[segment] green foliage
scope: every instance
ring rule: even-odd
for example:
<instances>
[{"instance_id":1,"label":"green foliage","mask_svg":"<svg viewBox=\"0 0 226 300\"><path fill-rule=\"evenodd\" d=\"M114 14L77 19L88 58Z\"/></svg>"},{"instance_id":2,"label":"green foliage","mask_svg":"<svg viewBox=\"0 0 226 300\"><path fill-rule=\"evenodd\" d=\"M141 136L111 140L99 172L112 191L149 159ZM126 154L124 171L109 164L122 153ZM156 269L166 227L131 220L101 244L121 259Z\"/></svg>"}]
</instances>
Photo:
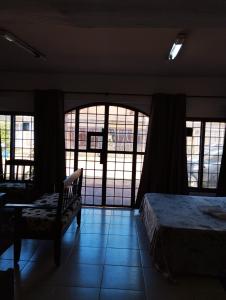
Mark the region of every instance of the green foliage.
<instances>
[{"instance_id":1,"label":"green foliage","mask_svg":"<svg viewBox=\"0 0 226 300\"><path fill-rule=\"evenodd\" d=\"M3 149L8 149L9 151L10 145L10 122L0 121L0 128L1 140L1 144Z\"/></svg>"}]
</instances>

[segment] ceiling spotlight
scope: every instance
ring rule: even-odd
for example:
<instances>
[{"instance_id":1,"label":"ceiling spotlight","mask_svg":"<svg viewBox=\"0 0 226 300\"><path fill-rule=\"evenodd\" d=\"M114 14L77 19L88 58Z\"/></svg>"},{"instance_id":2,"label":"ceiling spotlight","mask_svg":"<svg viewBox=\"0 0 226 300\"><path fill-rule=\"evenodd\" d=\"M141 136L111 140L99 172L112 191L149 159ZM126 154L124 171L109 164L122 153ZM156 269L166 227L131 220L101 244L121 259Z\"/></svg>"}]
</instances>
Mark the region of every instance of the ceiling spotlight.
<instances>
[{"instance_id":1,"label":"ceiling spotlight","mask_svg":"<svg viewBox=\"0 0 226 300\"><path fill-rule=\"evenodd\" d=\"M170 52L168 56L168 60L174 60L178 54L182 47L184 43L186 38L186 34L184 33L180 33L176 38L171 48Z\"/></svg>"},{"instance_id":2,"label":"ceiling spotlight","mask_svg":"<svg viewBox=\"0 0 226 300\"><path fill-rule=\"evenodd\" d=\"M12 33L6 30L2 29L0 29L0 36L9 42L14 44L22 48L26 51L31 54L35 57L37 58L46 59L46 56L42 53L24 41L22 40Z\"/></svg>"}]
</instances>

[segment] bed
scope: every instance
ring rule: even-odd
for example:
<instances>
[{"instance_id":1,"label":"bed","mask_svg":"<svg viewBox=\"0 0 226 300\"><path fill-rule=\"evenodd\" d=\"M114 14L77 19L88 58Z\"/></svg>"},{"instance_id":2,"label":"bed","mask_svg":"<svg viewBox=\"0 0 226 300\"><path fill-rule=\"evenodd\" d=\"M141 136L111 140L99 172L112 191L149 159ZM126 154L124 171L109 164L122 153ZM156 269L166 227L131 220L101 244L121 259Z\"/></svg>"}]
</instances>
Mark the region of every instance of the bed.
<instances>
[{"instance_id":1,"label":"bed","mask_svg":"<svg viewBox=\"0 0 226 300\"><path fill-rule=\"evenodd\" d=\"M218 276L226 272L226 197L189 196L185 195L175 195L155 193L149 193L144 196L141 208L141 216L145 226L150 244L150 252L153 258L153 262L158 268L158 269L170 277L176 274L194 274Z\"/></svg>"}]
</instances>

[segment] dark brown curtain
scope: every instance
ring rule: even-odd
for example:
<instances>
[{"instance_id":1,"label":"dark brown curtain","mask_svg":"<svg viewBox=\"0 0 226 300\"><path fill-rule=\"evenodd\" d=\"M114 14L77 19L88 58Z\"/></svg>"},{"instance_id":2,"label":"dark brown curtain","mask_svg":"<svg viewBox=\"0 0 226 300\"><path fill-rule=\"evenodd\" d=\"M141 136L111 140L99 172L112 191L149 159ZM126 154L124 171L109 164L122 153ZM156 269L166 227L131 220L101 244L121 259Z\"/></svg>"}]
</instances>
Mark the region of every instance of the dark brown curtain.
<instances>
[{"instance_id":1,"label":"dark brown curtain","mask_svg":"<svg viewBox=\"0 0 226 300\"><path fill-rule=\"evenodd\" d=\"M136 207L139 207L143 198L144 194L150 192L155 193L188 194L188 188L187 163L186 154L186 99L185 95L180 95L154 94L152 100L150 119L146 149L140 185L136 203Z\"/></svg>"},{"instance_id":2,"label":"dark brown curtain","mask_svg":"<svg viewBox=\"0 0 226 300\"><path fill-rule=\"evenodd\" d=\"M219 174L217 187L216 194L218 196L226 196L226 135L225 133L224 142L223 154L222 156L221 165Z\"/></svg>"},{"instance_id":3,"label":"dark brown curtain","mask_svg":"<svg viewBox=\"0 0 226 300\"><path fill-rule=\"evenodd\" d=\"M45 91L35 91L35 107L34 105L35 113L35 184L39 192L51 192L55 189L57 192L62 181L65 177L65 155L64 132L64 97L63 92L56 90L47 90Z\"/></svg>"}]
</instances>

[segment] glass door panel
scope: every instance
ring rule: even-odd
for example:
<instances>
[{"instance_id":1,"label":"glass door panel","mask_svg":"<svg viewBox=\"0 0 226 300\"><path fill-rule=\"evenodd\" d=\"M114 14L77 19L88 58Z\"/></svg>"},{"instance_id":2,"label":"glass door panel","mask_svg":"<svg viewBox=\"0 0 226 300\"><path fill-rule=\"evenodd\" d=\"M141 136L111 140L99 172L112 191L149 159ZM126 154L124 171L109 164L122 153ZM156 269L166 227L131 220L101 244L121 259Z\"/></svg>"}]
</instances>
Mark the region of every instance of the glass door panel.
<instances>
[{"instance_id":1,"label":"glass door panel","mask_svg":"<svg viewBox=\"0 0 226 300\"><path fill-rule=\"evenodd\" d=\"M107 163L107 169L106 200L106 205L115 206L131 206L131 199L132 177L132 154L114 154L110 153L112 154L108 154Z\"/></svg>"},{"instance_id":2,"label":"glass door panel","mask_svg":"<svg viewBox=\"0 0 226 300\"><path fill-rule=\"evenodd\" d=\"M101 164L101 152L103 145L103 131L105 124L105 106L101 105L102 106L96 106L80 109L79 114L79 124L78 155L78 168L84 168L83 179L84 179L83 184L82 192L83 198L83 204L92 205L102 205L102 197L103 175L103 164Z\"/></svg>"},{"instance_id":3,"label":"glass door panel","mask_svg":"<svg viewBox=\"0 0 226 300\"><path fill-rule=\"evenodd\" d=\"M111 106L109 107L108 130L108 151L126 151L133 152L134 130L134 118L135 114L134 111L128 109L122 108L115 106Z\"/></svg>"},{"instance_id":4,"label":"glass door panel","mask_svg":"<svg viewBox=\"0 0 226 300\"><path fill-rule=\"evenodd\" d=\"M80 152L78 154L78 168L83 168L83 185L82 190L83 200L83 204L92 205L102 205L102 194L103 166L100 162L100 154L98 153Z\"/></svg>"},{"instance_id":5,"label":"glass door panel","mask_svg":"<svg viewBox=\"0 0 226 300\"><path fill-rule=\"evenodd\" d=\"M103 127L104 129L105 119L105 107L103 106L96 106L94 107L90 107L82 109L80 109L79 116L79 144L78 146L79 150L83 150L81 149L87 150L87 136L88 132L102 133ZM99 150L100 146L101 145L99 145L97 150Z\"/></svg>"}]
</instances>

